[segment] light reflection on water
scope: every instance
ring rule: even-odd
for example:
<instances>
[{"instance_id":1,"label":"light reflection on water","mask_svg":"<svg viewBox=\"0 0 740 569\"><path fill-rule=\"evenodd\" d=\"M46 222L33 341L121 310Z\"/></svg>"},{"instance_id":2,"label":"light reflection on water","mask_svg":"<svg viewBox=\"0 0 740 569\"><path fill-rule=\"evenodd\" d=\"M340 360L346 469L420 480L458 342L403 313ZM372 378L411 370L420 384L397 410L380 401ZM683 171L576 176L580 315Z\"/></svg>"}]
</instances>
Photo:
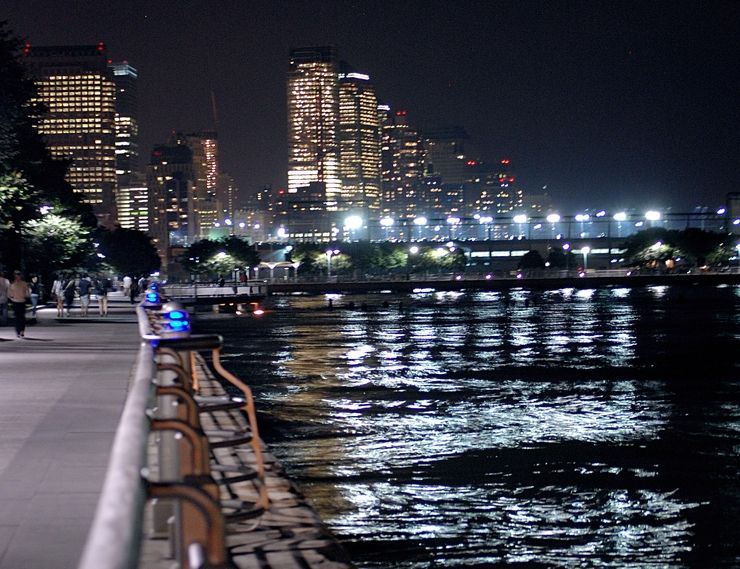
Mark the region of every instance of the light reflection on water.
<instances>
[{"instance_id":1,"label":"light reflection on water","mask_svg":"<svg viewBox=\"0 0 740 569\"><path fill-rule=\"evenodd\" d=\"M268 320L218 323L228 340L230 365L252 379L262 409L266 441L304 488L329 526L343 539L360 568L482 567L497 563L538 563L544 566L733 566L738 560L740 505L737 488L740 411L735 363L737 323L734 290L649 289L568 289L540 292L520 289L506 293L421 293L404 297L388 295L352 298L356 306L367 305L367 310L341 308L348 298L334 297L335 311L324 310L326 299L297 297L275 299L275 311Z\"/></svg>"}]
</instances>

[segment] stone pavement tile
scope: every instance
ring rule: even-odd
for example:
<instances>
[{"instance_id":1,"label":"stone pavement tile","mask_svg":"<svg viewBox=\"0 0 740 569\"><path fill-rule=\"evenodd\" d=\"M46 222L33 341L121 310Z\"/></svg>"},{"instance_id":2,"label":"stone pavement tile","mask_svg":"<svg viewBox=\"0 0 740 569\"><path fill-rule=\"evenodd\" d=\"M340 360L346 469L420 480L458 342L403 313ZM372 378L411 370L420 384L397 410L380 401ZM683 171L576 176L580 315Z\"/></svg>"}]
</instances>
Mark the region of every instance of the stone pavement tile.
<instances>
[{"instance_id":1,"label":"stone pavement tile","mask_svg":"<svg viewBox=\"0 0 740 569\"><path fill-rule=\"evenodd\" d=\"M0 526L15 526L19 525L25 517L28 509L30 506L30 500L22 499L4 499L0 508Z\"/></svg>"},{"instance_id":2,"label":"stone pavement tile","mask_svg":"<svg viewBox=\"0 0 740 569\"><path fill-rule=\"evenodd\" d=\"M77 466L63 466L56 464L53 469L49 470L41 486L41 492L46 493L78 493L99 492L102 488L106 472L106 464L96 467L75 465Z\"/></svg>"}]
</instances>

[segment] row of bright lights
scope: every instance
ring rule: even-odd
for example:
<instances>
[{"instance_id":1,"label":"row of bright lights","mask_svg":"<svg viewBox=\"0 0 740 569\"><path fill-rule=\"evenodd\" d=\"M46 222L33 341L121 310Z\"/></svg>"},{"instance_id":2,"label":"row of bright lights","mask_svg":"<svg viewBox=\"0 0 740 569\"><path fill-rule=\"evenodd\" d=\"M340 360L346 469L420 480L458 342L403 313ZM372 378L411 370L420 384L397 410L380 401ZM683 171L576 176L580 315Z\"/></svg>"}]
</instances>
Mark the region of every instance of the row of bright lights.
<instances>
[{"instance_id":1,"label":"row of bright lights","mask_svg":"<svg viewBox=\"0 0 740 569\"><path fill-rule=\"evenodd\" d=\"M355 231L361 229L365 223L362 217L353 214L345 219L344 228L350 231ZM644 213L644 219L648 221L658 221L662 219L661 212L650 210ZM512 217L512 222L516 224L523 224L528 222L530 218L525 214L517 214ZM494 222L494 217L475 214L474 218L481 224L490 224ZM561 216L557 212L546 215L546 221L551 224L555 224L561 222ZM384 217L379 220L380 225L386 228L390 228L396 223L392 217ZM628 216L627 212L617 212L612 217L613 221L622 222L627 220ZM422 215L413 219L413 225L424 226L428 225L428 219ZM461 217L451 217L446 218L447 224L453 226L462 224ZM588 214L577 214L574 220L578 222L589 222L592 217ZM277 232L279 237L285 237L289 234L284 227L280 227ZM593 215L597 218L603 218L608 214L602 210ZM231 219L225 219L224 225L231 227L233 223ZM717 215L724 215L726 210L722 208L716 211ZM246 222L238 222L238 228L246 228ZM733 219L733 225L740 225L740 219ZM221 222L214 222L214 227L221 227ZM257 223L252 227L257 230L262 227ZM642 222L637 222L640 227Z\"/></svg>"}]
</instances>

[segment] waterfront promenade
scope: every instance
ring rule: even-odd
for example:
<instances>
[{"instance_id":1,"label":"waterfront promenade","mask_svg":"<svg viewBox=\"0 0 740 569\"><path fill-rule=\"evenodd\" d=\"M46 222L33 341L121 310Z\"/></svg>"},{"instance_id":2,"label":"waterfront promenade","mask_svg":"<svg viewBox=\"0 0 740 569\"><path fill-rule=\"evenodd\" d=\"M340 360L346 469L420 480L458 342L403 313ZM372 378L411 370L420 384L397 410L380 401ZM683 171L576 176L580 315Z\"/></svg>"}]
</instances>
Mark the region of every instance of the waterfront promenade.
<instances>
[{"instance_id":1,"label":"waterfront promenade","mask_svg":"<svg viewBox=\"0 0 740 569\"><path fill-rule=\"evenodd\" d=\"M27 327L25 339L16 339L12 323L0 330L0 569L76 569L91 524L103 482L111 446L127 393L128 384L139 343L138 331L133 308L130 304L113 300L108 318L98 318L96 307L87 319L71 318L57 321L55 309L41 309L36 324Z\"/></svg>"}]
</instances>

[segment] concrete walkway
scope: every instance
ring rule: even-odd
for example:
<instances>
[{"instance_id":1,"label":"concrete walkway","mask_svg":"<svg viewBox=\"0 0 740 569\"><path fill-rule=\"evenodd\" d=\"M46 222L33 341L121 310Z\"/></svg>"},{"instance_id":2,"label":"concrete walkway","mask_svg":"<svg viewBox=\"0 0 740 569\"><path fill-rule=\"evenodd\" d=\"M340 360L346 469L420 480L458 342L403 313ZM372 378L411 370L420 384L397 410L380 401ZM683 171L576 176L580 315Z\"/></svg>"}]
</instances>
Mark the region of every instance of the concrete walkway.
<instances>
[{"instance_id":1,"label":"concrete walkway","mask_svg":"<svg viewBox=\"0 0 740 569\"><path fill-rule=\"evenodd\" d=\"M87 320L78 318L79 308L73 309L73 318L56 320L56 309L49 308L39 311L37 322L27 327L25 339L17 339L12 324L0 328L0 569L76 569L91 524L103 482L110 449L125 399L138 345L138 330L131 304L113 301L108 318L99 318L94 302Z\"/></svg>"}]
</instances>

